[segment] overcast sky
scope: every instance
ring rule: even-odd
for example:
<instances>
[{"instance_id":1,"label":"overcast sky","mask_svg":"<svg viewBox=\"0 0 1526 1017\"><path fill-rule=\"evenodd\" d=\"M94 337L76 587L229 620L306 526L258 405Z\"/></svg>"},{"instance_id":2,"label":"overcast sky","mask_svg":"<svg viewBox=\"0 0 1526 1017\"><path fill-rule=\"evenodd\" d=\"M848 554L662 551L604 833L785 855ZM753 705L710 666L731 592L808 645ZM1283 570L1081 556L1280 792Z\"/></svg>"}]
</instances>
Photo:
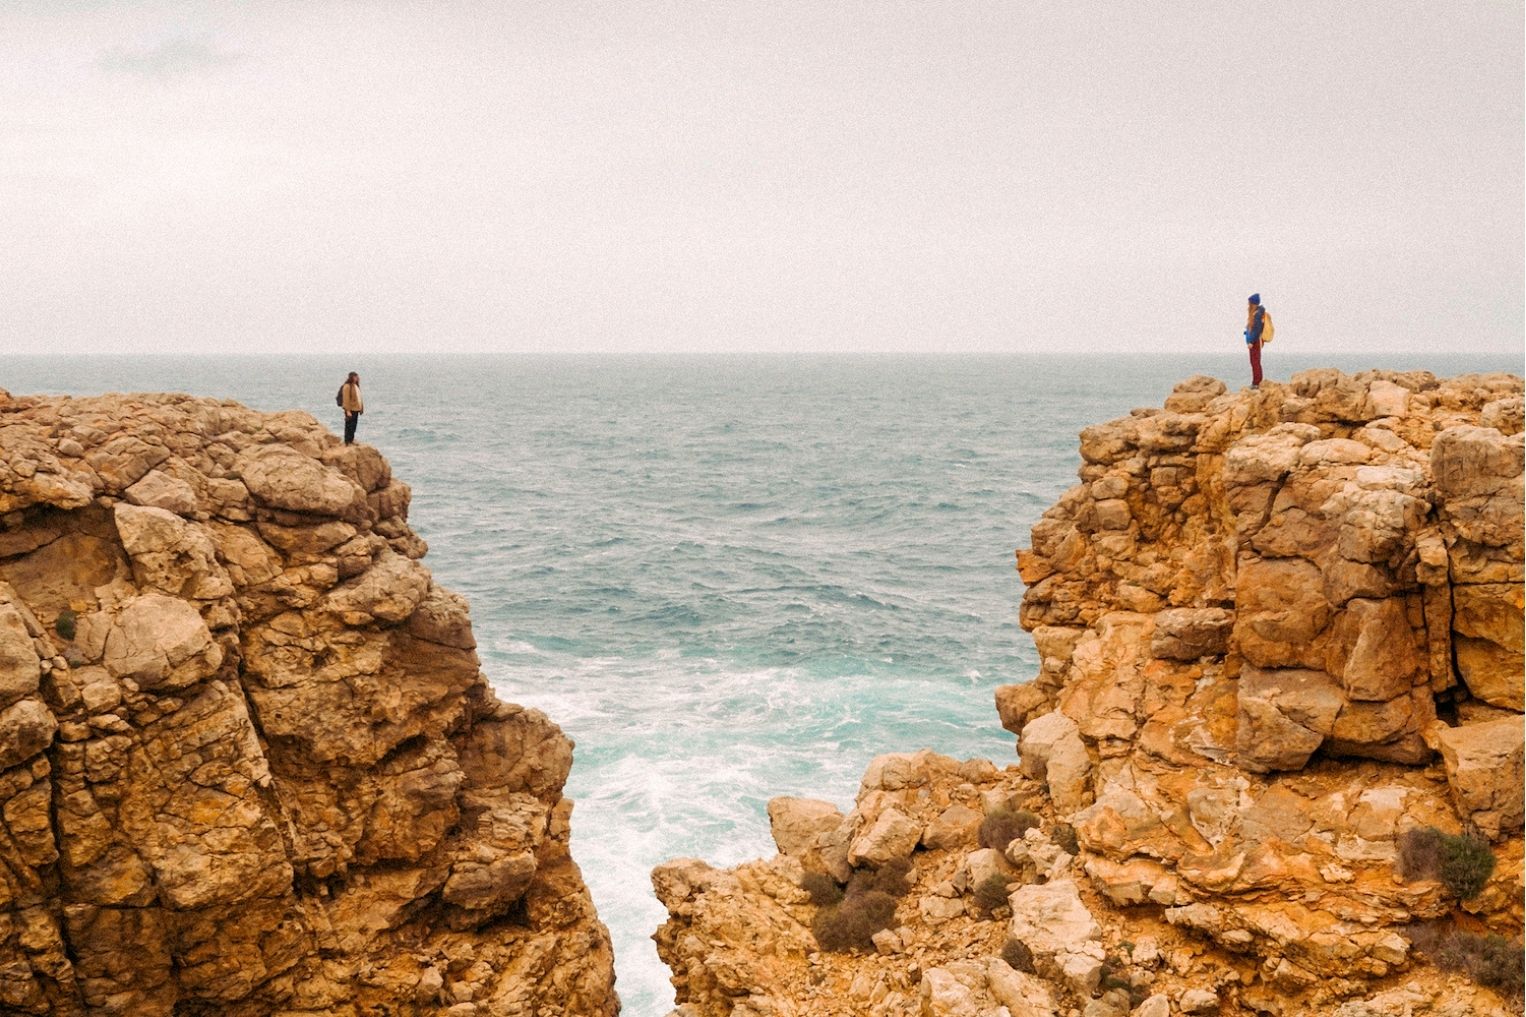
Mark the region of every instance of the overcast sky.
<instances>
[{"instance_id":1,"label":"overcast sky","mask_svg":"<svg viewBox=\"0 0 1526 1017\"><path fill-rule=\"evenodd\" d=\"M1001 351L1237 349L1246 295L1258 289L1275 315L1280 348L1301 351L1451 348L1519 352L1523 333L1523 5L1515 0L1060 2L433 2L138 3L7 0L0 8L0 351L782 350Z\"/></svg>"}]
</instances>

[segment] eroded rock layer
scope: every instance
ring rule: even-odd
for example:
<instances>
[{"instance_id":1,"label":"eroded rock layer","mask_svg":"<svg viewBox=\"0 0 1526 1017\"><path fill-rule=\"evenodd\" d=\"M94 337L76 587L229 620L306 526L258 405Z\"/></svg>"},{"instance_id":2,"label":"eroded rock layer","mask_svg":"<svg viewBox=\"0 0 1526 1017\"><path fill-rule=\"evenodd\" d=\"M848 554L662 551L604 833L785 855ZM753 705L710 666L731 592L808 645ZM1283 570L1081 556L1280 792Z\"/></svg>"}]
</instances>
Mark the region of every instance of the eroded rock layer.
<instances>
[{"instance_id":1,"label":"eroded rock layer","mask_svg":"<svg viewBox=\"0 0 1526 1017\"><path fill-rule=\"evenodd\" d=\"M617 1012L609 940L568 851L571 803L561 796L573 745L542 713L498 702L481 676L465 600L438 587L422 562L426 547L406 523L410 492L372 447L342 445L306 413L260 414L231 403L177 396L14 398L0 390L0 1012L23 1014L278 1014L606 1015Z\"/></svg>"},{"instance_id":2,"label":"eroded rock layer","mask_svg":"<svg viewBox=\"0 0 1526 1017\"><path fill-rule=\"evenodd\" d=\"M653 875L671 917L656 936L686 1017L778 1014L989 1015L1339 1014L1349 1016L1498 1013L1511 1002L1414 952L1415 922L1520 940L1522 921L1522 380L1504 374L1439 380L1426 373L1315 371L1234 395L1208 377L1184 381L1165 404L1082 432L1080 482L1043 516L1018 564L1027 589L1020 615L1041 653L1040 675L996 694L1001 722L1019 736L1020 767L906 754L876 759L848 816L824 804L781 799L770 805L779 856L721 872L693 859L671 862ZM826 952L811 929L827 906L820 872L851 892L858 873L909 860L911 885L868 950ZM1464 900L1442 880L1399 871L1400 840L1420 828L1474 835L1493 857L1493 875Z\"/></svg>"}]
</instances>

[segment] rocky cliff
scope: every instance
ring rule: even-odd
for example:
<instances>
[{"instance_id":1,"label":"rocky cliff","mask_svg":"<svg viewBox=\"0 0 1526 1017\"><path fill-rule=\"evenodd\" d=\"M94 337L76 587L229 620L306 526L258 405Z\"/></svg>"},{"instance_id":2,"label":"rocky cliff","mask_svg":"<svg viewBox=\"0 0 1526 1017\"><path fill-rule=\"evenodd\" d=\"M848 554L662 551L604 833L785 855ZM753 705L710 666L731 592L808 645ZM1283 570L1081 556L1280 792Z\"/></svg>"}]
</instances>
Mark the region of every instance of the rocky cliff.
<instances>
[{"instance_id":1,"label":"rocky cliff","mask_svg":"<svg viewBox=\"0 0 1526 1017\"><path fill-rule=\"evenodd\" d=\"M15 399L0 390L0 1012L17 1014L226 1015L603 1015L617 1012L609 941L568 851L571 803L561 795L573 745L544 715L496 700L480 672L465 601L435 585L421 561L426 547L406 523L410 492L373 448L341 445L307 414L258 414L234 404L179 396Z\"/></svg>"},{"instance_id":2,"label":"rocky cliff","mask_svg":"<svg viewBox=\"0 0 1526 1017\"><path fill-rule=\"evenodd\" d=\"M670 917L654 938L673 975L683 1017L866 1014L935 1017L1334 1013L1344 1017L1486 1014L1518 1010L1522 916L1522 380L1514 377L1315 371L1234 395L1208 377L1184 381L1164 404L1082 432L1080 482L1043 516L1017 563L1027 588L1020 614L1042 657L1038 676L997 692L1000 721L1019 736L1016 767L913 753L875 759L847 816L826 802L778 798L769 805L778 855L724 871L689 858L664 864L652 878Z\"/></svg>"}]
</instances>

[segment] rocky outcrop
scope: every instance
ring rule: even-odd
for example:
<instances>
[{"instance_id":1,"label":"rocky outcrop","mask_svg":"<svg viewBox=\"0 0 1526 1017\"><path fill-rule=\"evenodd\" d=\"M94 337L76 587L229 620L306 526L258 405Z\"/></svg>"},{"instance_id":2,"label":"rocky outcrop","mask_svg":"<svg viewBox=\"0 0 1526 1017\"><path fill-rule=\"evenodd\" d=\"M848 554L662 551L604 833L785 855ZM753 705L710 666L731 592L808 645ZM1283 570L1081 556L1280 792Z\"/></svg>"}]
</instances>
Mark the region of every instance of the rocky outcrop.
<instances>
[{"instance_id":1,"label":"rocky outcrop","mask_svg":"<svg viewBox=\"0 0 1526 1017\"><path fill-rule=\"evenodd\" d=\"M231 403L185 397L13 398L0 391L0 1011L19 1014L423 1015L597 1015L617 1012L609 941L568 851L571 803L560 794L571 763L572 743L541 713L497 701L480 673L465 601L432 583L422 542L406 524L410 492L373 448L341 445L307 414L258 414Z\"/></svg>"},{"instance_id":2,"label":"rocky outcrop","mask_svg":"<svg viewBox=\"0 0 1526 1017\"><path fill-rule=\"evenodd\" d=\"M1027 588L1020 616L1042 659L1034 681L997 690L1000 721L1018 736L1019 768L906 754L878 759L837 829L793 823L777 857L722 873L689 860L654 876L671 918L656 935L686 1017L732 1014L1104 1014L1499 1013L1500 997L1415 959L1407 931L1415 921L1442 920L1520 940L1522 921L1522 380L1514 377L1313 371L1236 395L1208 377L1183 382L1164 404L1082 432L1080 482L1047 511L1017 562ZM821 951L809 929L822 907L799 888L808 869L845 883L898 857L911 863L910 889L868 954ZM1401 876L1398 847L1409 829L1478 833L1490 842L1496 868L1481 892L1459 903L1438 880ZM1033 826L994 850L979 840L1022 808Z\"/></svg>"}]
</instances>

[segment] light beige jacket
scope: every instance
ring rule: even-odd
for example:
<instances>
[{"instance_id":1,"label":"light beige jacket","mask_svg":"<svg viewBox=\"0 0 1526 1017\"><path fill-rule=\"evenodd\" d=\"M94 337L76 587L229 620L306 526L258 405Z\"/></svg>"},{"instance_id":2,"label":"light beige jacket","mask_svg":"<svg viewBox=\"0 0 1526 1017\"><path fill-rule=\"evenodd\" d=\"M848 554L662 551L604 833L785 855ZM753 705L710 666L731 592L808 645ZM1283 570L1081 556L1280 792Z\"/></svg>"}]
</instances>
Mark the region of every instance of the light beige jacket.
<instances>
[{"instance_id":1,"label":"light beige jacket","mask_svg":"<svg viewBox=\"0 0 1526 1017\"><path fill-rule=\"evenodd\" d=\"M359 385L347 382L342 386L342 408L345 413L363 413L364 407Z\"/></svg>"}]
</instances>

